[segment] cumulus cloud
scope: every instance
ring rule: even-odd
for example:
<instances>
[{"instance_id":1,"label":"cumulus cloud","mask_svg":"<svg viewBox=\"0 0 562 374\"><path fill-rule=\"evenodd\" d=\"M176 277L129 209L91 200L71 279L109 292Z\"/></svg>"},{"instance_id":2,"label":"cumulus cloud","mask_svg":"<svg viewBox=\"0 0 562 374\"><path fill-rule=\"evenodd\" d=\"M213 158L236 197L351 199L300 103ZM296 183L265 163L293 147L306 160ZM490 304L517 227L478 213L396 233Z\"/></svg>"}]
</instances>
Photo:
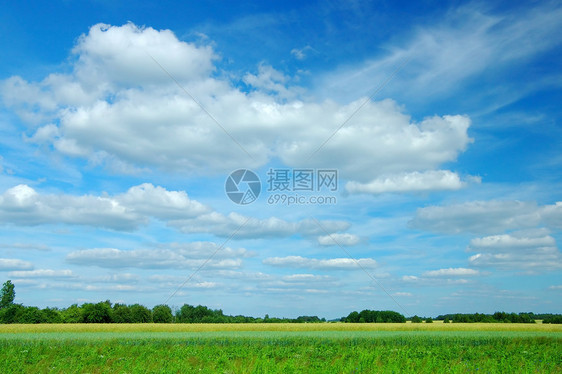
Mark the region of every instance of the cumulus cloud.
<instances>
[{"instance_id":1,"label":"cumulus cloud","mask_svg":"<svg viewBox=\"0 0 562 374\"><path fill-rule=\"evenodd\" d=\"M448 269L443 269L428 271L424 272L422 275L426 277L438 277L459 276L473 276L481 274L478 270L466 268L446 268Z\"/></svg>"},{"instance_id":2,"label":"cumulus cloud","mask_svg":"<svg viewBox=\"0 0 562 374\"><path fill-rule=\"evenodd\" d=\"M311 258L306 258L299 256L289 256L285 257L277 257L267 258L263 260L263 264L280 267L301 268L308 268L322 270L328 270L332 269L337 270L359 270L362 268L373 268L377 267L377 263L374 259L368 258L361 258L356 260L348 258L319 259Z\"/></svg>"},{"instance_id":3,"label":"cumulus cloud","mask_svg":"<svg viewBox=\"0 0 562 374\"><path fill-rule=\"evenodd\" d=\"M0 271L19 270L29 270L34 268L33 264L29 262L18 259L14 259L0 258Z\"/></svg>"},{"instance_id":4,"label":"cumulus cloud","mask_svg":"<svg viewBox=\"0 0 562 374\"><path fill-rule=\"evenodd\" d=\"M547 226L558 229L562 229L562 202L555 202L557 204L544 206L541 212L541 217L543 221Z\"/></svg>"},{"instance_id":5,"label":"cumulus cloud","mask_svg":"<svg viewBox=\"0 0 562 374\"><path fill-rule=\"evenodd\" d=\"M169 191L162 187L153 185L149 183L145 183L140 185L132 187L124 194L117 196L117 200L122 204L140 214L154 217L165 220L195 217L210 211L210 208L196 201L190 199L185 191Z\"/></svg>"},{"instance_id":6,"label":"cumulus cloud","mask_svg":"<svg viewBox=\"0 0 562 374\"><path fill-rule=\"evenodd\" d=\"M420 278L416 276L412 275L405 275L400 279L405 282L415 282L419 281Z\"/></svg>"},{"instance_id":7,"label":"cumulus cloud","mask_svg":"<svg viewBox=\"0 0 562 374\"><path fill-rule=\"evenodd\" d=\"M306 236L317 235L327 230L336 232L345 230L349 228L350 224L343 221L330 221L332 220L321 221L321 227L316 220L307 219L296 222L290 222L274 217L264 219L260 219L244 216L235 212L225 215L217 212L213 212L208 214L202 215L194 219L176 220L169 222L170 226L176 227L183 232L190 233L211 233L218 236L229 236L236 232L236 238L245 238L286 237L298 234Z\"/></svg>"},{"instance_id":8,"label":"cumulus cloud","mask_svg":"<svg viewBox=\"0 0 562 374\"><path fill-rule=\"evenodd\" d=\"M104 268L142 268L147 269L170 268L179 269L194 268L200 266L211 256L213 252L209 253L207 258L193 258L193 254L189 251L183 251L164 249L150 249L122 250L114 248L96 248L76 251L69 253L66 257L66 261L73 264L92 266L96 266ZM215 258L207 262L206 267L213 268L238 268L242 265L242 260L238 258L222 258L219 250Z\"/></svg>"},{"instance_id":9,"label":"cumulus cloud","mask_svg":"<svg viewBox=\"0 0 562 374\"><path fill-rule=\"evenodd\" d=\"M453 234L468 232L480 234L495 233L511 229L531 228L537 226L541 221L541 211L536 203L515 201L476 201L445 206L432 206L418 209L415 216L408 224L413 228L442 233Z\"/></svg>"},{"instance_id":10,"label":"cumulus cloud","mask_svg":"<svg viewBox=\"0 0 562 374\"><path fill-rule=\"evenodd\" d=\"M83 225L91 225L121 230L129 230L134 228L145 221L145 218L140 216L130 209L120 204L117 200L107 197L86 195L82 196L60 195L41 195L32 188L26 185L18 185L7 190L0 197L0 222L22 225L34 225L50 223L65 223Z\"/></svg>"},{"instance_id":11,"label":"cumulus cloud","mask_svg":"<svg viewBox=\"0 0 562 374\"><path fill-rule=\"evenodd\" d=\"M45 269L38 269L34 270L29 270L13 271L8 274L8 276L16 278L72 278L77 276L70 270L66 269L61 270Z\"/></svg>"},{"instance_id":12,"label":"cumulus cloud","mask_svg":"<svg viewBox=\"0 0 562 374\"><path fill-rule=\"evenodd\" d=\"M504 234L502 235L495 235L479 238L475 238L470 241L469 249L474 251L481 250L503 250L507 249L514 250L522 250L539 247L549 247L556 246L555 239L549 235L537 237L528 237L514 236L514 234Z\"/></svg>"},{"instance_id":13,"label":"cumulus cloud","mask_svg":"<svg viewBox=\"0 0 562 374\"><path fill-rule=\"evenodd\" d=\"M182 288L192 288L196 289L215 288L221 284L215 282L205 281L199 281L193 280L183 285L186 280L186 276L176 276L156 274L149 277L148 279L152 282L156 282L160 288L174 288L178 286L178 284L182 284ZM179 292L178 294L181 295L185 293Z\"/></svg>"},{"instance_id":14,"label":"cumulus cloud","mask_svg":"<svg viewBox=\"0 0 562 374\"><path fill-rule=\"evenodd\" d=\"M289 99L294 98L299 90L295 88L287 89L287 84L291 79L275 69L270 65L260 64L258 68L258 74L256 75L249 73L246 74L243 79L244 83L259 91L277 96L284 99Z\"/></svg>"},{"instance_id":15,"label":"cumulus cloud","mask_svg":"<svg viewBox=\"0 0 562 374\"><path fill-rule=\"evenodd\" d=\"M179 242L175 242L171 243L162 243L157 245L155 248L169 250L178 253L187 258L191 258L195 259L200 258L207 258L218 249L220 249L213 258L246 258L255 256L255 253L249 251L244 248L238 248L224 247L220 248L220 246L213 242L187 242L183 243Z\"/></svg>"},{"instance_id":16,"label":"cumulus cloud","mask_svg":"<svg viewBox=\"0 0 562 374\"><path fill-rule=\"evenodd\" d=\"M479 252L469 258L469 262L474 266L526 270L532 272L562 269L562 256L556 245L555 239L548 235L533 236L533 231L523 231L509 234L488 236L471 240L469 250Z\"/></svg>"},{"instance_id":17,"label":"cumulus cloud","mask_svg":"<svg viewBox=\"0 0 562 374\"><path fill-rule=\"evenodd\" d=\"M412 293L406 292L396 292L392 295L394 296L405 297L412 297L413 295Z\"/></svg>"},{"instance_id":18,"label":"cumulus cloud","mask_svg":"<svg viewBox=\"0 0 562 374\"><path fill-rule=\"evenodd\" d=\"M96 226L120 230L131 230L147 222L150 217L162 219L172 219L193 217L210 210L200 203L189 199L185 191L168 191L161 187L156 187L151 184L143 184L131 188L124 194L112 196L94 196L90 195L76 196L61 194L40 194L28 185L19 185L6 190L0 197L0 221L20 225L34 225L50 223L61 223Z\"/></svg>"},{"instance_id":19,"label":"cumulus cloud","mask_svg":"<svg viewBox=\"0 0 562 374\"><path fill-rule=\"evenodd\" d=\"M283 281L293 283L293 282L298 283L321 282L332 281L334 278L330 276L325 275L305 274L293 274L291 275L283 276L282 279Z\"/></svg>"},{"instance_id":20,"label":"cumulus cloud","mask_svg":"<svg viewBox=\"0 0 562 374\"><path fill-rule=\"evenodd\" d=\"M457 190L463 188L466 183L462 181L458 174L447 170L430 170L432 171L419 172L415 171L413 172L377 178L368 183L348 182L345 187L347 192L354 193L380 194L387 192L418 192L444 190Z\"/></svg>"},{"instance_id":21,"label":"cumulus cloud","mask_svg":"<svg viewBox=\"0 0 562 374\"><path fill-rule=\"evenodd\" d=\"M0 93L5 103L30 124L29 140L50 145L57 151L70 157L87 158L94 164L105 164L116 170L134 170L152 167L189 173L206 172L211 173L226 172L243 165L254 168L261 166L275 157L288 166L301 167L305 162L308 166L338 168L343 178L361 183L376 181L381 176L434 170L444 163L454 161L471 141L466 132L471 122L466 116L450 115L430 117L414 123L400 106L392 100L369 101L356 113L365 98L343 105L329 100L318 102L296 100L298 89L287 85L289 79L268 65L260 65L258 75L248 73L243 79L256 89L246 93L229 81L213 74L215 54L210 46L199 46L178 40L171 31L137 27L130 23L122 26L94 25L87 34L81 36L73 50L72 72L65 74L53 73L40 82L28 82L20 77L12 77L0 83ZM438 189L454 187L454 173L439 171L442 175L425 174ZM310 154L353 114L352 119L311 159ZM158 64L171 74L199 103L194 102L167 75ZM213 120L200 106L213 115ZM215 123L215 118L228 134Z\"/></svg>"},{"instance_id":22,"label":"cumulus cloud","mask_svg":"<svg viewBox=\"0 0 562 374\"><path fill-rule=\"evenodd\" d=\"M128 273L115 273L113 274L105 275L92 280L94 281L106 283L135 283L139 282L140 278L141 277L136 274Z\"/></svg>"},{"instance_id":23,"label":"cumulus cloud","mask_svg":"<svg viewBox=\"0 0 562 374\"><path fill-rule=\"evenodd\" d=\"M489 234L509 231L509 233L489 235L472 239L468 247L468 251L479 252L469 257L469 262L472 266L483 267L492 267L513 270L517 269L532 272L562 268L562 257L557 247L555 239L548 234L548 228L558 228L562 218L562 205L559 201L555 204L539 206L534 202L506 201L476 201L446 206L432 206L418 209L414 218L409 222L410 227L439 233L454 234L464 233Z\"/></svg>"},{"instance_id":24,"label":"cumulus cloud","mask_svg":"<svg viewBox=\"0 0 562 374\"><path fill-rule=\"evenodd\" d=\"M440 274L438 273L434 275L430 273L428 276L426 271L422 276L409 275L405 275L401 277L401 281L406 284L410 285L414 284L418 286L431 286L452 285L465 284L469 283L469 280L464 278L456 278L461 275L454 272L451 274ZM439 272L442 270L449 271L449 269L442 269L436 271ZM469 275L475 275L473 274L466 274Z\"/></svg>"},{"instance_id":25,"label":"cumulus cloud","mask_svg":"<svg viewBox=\"0 0 562 374\"><path fill-rule=\"evenodd\" d=\"M317 239L319 244L323 246L332 246L336 245L351 246L359 244L360 238L354 234L344 233L334 233L332 234L323 236L319 236Z\"/></svg>"},{"instance_id":26,"label":"cumulus cloud","mask_svg":"<svg viewBox=\"0 0 562 374\"><path fill-rule=\"evenodd\" d=\"M0 197L0 222L21 225L55 224L59 223L94 226L118 230L133 230L146 223L152 218L159 219L185 233L208 233L220 236L229 236L236 232L236 237L242 238L259 237L286 237L298 234L305 236L317 235L325 231L338 232L348 229L350 224L343 221L322 221L320 226L317 221L310 219L293 222L286 221L275 217L260 219L249 217L236 213L226 215L212 211L209 207L189 198L185 191L169 191L162 187L146 183L131 188L124 194L95 196L89 195L77 196L62 194L42 194L27 185L19 185L5 191Z\"/></svg>"}]
</instances>

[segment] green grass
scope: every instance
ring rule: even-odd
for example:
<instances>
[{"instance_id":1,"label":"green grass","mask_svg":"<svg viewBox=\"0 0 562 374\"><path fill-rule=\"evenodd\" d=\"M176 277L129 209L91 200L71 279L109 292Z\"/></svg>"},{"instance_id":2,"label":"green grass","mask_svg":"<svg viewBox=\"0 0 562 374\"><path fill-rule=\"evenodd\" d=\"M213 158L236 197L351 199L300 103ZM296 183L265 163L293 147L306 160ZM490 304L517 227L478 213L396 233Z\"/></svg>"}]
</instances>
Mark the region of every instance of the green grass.
<instances>
[{"instance_id":1,"label":"green grass","mask_svg":"<svg viewBox=\"0 0 562 374\"><path fill-rule=\"evenodd\" d=\"M547 372L562 373L562 330L542 329L539 324L534 330L526 328L497 329L485 331L461 326L448 330L434 328L402 330L370 325L324 324L315 327L308 325L270 326L269 332L263 325L256 326L200 325L107 325L102 326L78 325L56 329L42 325L36 326L22 325L0 326L0 373L38 372L72 372L95 373L109 372L136 373L324 373L437 372L466 373Z\"/></svg>"}]
</instances>

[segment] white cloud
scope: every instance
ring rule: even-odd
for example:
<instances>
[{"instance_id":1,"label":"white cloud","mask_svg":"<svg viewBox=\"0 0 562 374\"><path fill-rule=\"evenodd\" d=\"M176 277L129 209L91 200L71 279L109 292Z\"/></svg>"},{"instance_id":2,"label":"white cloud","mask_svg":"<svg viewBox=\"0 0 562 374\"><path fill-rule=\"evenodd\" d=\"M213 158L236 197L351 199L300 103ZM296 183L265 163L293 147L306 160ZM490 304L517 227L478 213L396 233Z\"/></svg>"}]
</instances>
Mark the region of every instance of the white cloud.
<instances>
[{"instance_id":1,"label":"white cloud","mask_svg":"<svg viewBox=\"0 0 562 374\"><path fill-rule=\"evenodd\" d=\"M260 272L237 271L235 270L224 270L218 269L220 270L212 270L213 276L217 276L222 278L240 280L246 281L245 280L255 283L256 281L261 282L273 279L273 275ZM201 272L205 272L204 268Z\"/></svg>"},{"instance_id":2,"label":"white cloud","mask_svg":"<svg viewBox=\"0 0 562 374\"><path fill-rule=\"evenodd\" d=\"M562 285L553 285L548 288L551 290L562 290Z\"/></svg>"},{"instance_id":3,"label":"white cloud","mask_svg":"<svg viewBox=\"0 0 562 374\"><path fill-rule=\"evenodd\" d=\"M514 253L479 253L470 257L469 260L473 266L494 267L505 269L516 269L527 270L534 273L538 272L556 270L562 269L562 259L557 248L551 247L546 247L541 249L537 249L528 254Z\"/></svg>"},{"instance_id":4,"label":"white cloud","mask_svg":"<svg viewBox=\"0 0 562 374\"><path fill-rule=\"evenodd\" d=\"M429 286L433 287L445 285L452 285L465 284L469 283L469 280L462 278L457 278L457 276L461 276L461 274L455 274L455 272L452 274L426 274L427 272L420 277L412 275L405 275L401 277L401 281L406 284L410 285L414 284L417 286ZM440 269L447 271L450 269ZM468 275L475 275L473 274L465 274ZM448 277L453 276L453 279Z\"/></svg>"},{"instance_id":5,"label":"white cloud","mask_svg":"<svg viewBox=\"0 0 562 374\"><path fill-rule=\"evenodd\" d=\"M287 87L288 78L268 66L260 66L258 75L247 74L245 80L259 90L246 93L212 74L214 54L210 47L200 47L178 40L171 31L137 27L131 24L119 27L97 24L79 39L73 51L75 56L72 73L66 74L52 74L40 82L27 82L19 77L11 77L0 84L0 93L5 103L16 111L23 119L40 125L30 137L33 142L45 142L61 153L72 157L87 158L94 164L105 163L114 170L126 172L153 167L189 173L205 172L213 173L230 171L242 165L253 168L263 165L272 158L278 158L287 166L299 167L305 162L311 166L337 168L345 179L363 183L375 180L381 176L432 170L456 159L471 141L466 133L471 121L465 116L446 115L427 118L418 123L413 122L393 100L369 102L312 158L308 158L340 125L354 114L365 98L343 105L327 100L320 103L286 99L298 94L298 88ZM147 51L172 75L222 124L228 135L157 66ZM253 158L248 157L232 140L231 135Z\"/></svg>"},{"instance_id":6,"label":"white cloud","mask_svg":"<svg viewBox=\"0 0 562 374\"><path fill-rule=\"evenodd\" d=\"M442 233L455 234L466 232L479 233L495 233L511 229L516 229L536 227L541 221L541 215L536 203L515 201L476 201L445 206L432 206L418 209L414 218L408 224L413 228Z\"/></svg>"},{"instance_id":7,"label":"white cloud","mask_svg":"<svg viewBox=\"0 0 562 374\"><path fill-rule=\"evenodd\" d=\"M369 102L358 112L351 121L334 136L310 162L313 166L328 165L339 169L344 178L364 182L370 181L381 175L432 169L448 161L454 161L459 153L465 150L471 140L466 134L471 121L465 116L449 116L425 118L421 123L411 123L409 119L393 101L385 100L377 103ZM331 115L335 118L323 120L334 125L323 126L323 131L318 131L319 136L314 137L309 134L298 136L279 153L281 158L287 165L297 165L308 158L312 150L317 149L319 140L323 141L358 108L361 102L359 100L341 108L319 108L317 116L323 118L323 113L337 111ZM311 119L310 123L315 123L319 119ZM330 127L332 132L325 130Z\"/></svg>"},{"instance_id":8,"label":"white cloud","mask_svg":"<svg viewBox=\"0 0 562 374\"><path fill-rule=\"evenodd\" d=\"M147 222L150 217L158 218L163 220L195 217L211 210L199 202L191 200L184 191L168 191L161 187L146 183L141 185L132 187L124 194L112 196L94 196L90 195L76 196L62 194L58 195L46 195L36 192L33 188L26 185L18 185L7 190L0 197L0 221L22 225L34 225L48 223L64 223L97 226L120 230L129 230Z\"/></svg>"},{"instance_id":9,"label":"white cloud","mask_svg":"<svg viewBox=\"0 0 562 374\"><path fill-rule=\"evenodd\" d=\"M296 222L289 222L275 217L271 217L266 219L260 219L244 216L234 212L226 215L216 212L202 215L194 219L180 220L169 221L169 225L177 228L183 232L190 233L212 233L218 236L229 236L236 232L236 238L246 238L285 237L299 234L307 236L312 235L317 235L324 232L324 230L333 231L343 231L350 227L349 223L342 221L321 221L321 227L316 221L311 219L307 219Z\"/></svg>"},{"instance_id":10,"label":"white cloud","mask_svg":"<svg viewBox=\"0 0 562 374\"><path fill-rule=\"evenodd\" d=\"M406 292L396 292L392 295L394 296L403 297L412 297L413 295L412 293Z\"/></svg>"},{"instance_id":11,"label":"white cloud","mask_svg":"<svg viewBox=\"0 0 562 374\"><path fill-rule=\"evenodd\" d=\"M95 279L94 278L93 281L106 283L138 283L140 279L140 276L136 274L128 273L116 273L105 276L99 277Z\"/></svg>"},{"instance_id":12,"label":"white cloud","mask_svg":"<svg viewBox=\"0 0 562 374\"><path fill-rule=\"evenodd\" d=\"M112 248L96 248L71 252L66 257L67 262L80 265L92 266L96 266L104 268L134 268L155 269L162 268L179 269L194 268L202 265L212 254L210 252L207 258L193 258L189 252L163 249L150 249L124 250ZM235 258L222 259L219 250L216 257L206 263L205 267L212 268L238 268L242 265L242 260Z\"/></svg>"},{"instance_id":13,"label":"white cloud","mask_svg":"<svg viewBox=\"0 0 562 374\"><path fill-rule=\"evenodd\" d=\"M15 270L28 270L33 269L33 264L29 262L18 259L14 259L0 258L0 271Z\"/></svg>"},{"instance_id":14,"label":"white cloud","mask_svg":"<svg viewBox=\"0 0 562 374\"><path fill-rule=\"evenodd\" d=\"M183 287L188 288L194 288L207 289L216 288L220 286L221 285L215 282L203 281L205 282L198 282L190 284L189 283L183 286Z\"/></svg>"},{"instance_id":15,"label":"white cloud","mask_svg":"<svg viewBox=\"0 0 562 374\"><path fill-rule=\"evenodd\" d=\"M46 251L50 251L49 247L43 244L21 243L13 243L11 244L0 244L0 248L14 249L19 250L27 250Z\"/></svg>"},{"instance_id":16,"label":"white cloud","mask_svg":"<svg viewBox=\"0 0 562 374\"><path fill-rule=\"evenodd\" d=\"M463 188L466 183L461 180L458 174L447 170L432 170L430 171L405 173L377 178L367 183L352 182L348 182L345 187L347 192L354 193L358 193L379 194L387 192L417 192L447 190L457 190Z\"/></svg>"},{"instance_id":17,"label":"white cloud","mask_svg":"<svg viewBox=\"0 0 562 374\"><path fill-rule=\"evenodd\" d=\"M130 209L126 208L113 198L87 195L82 196L60 195L41 195L32 188L26 185L18 185L7 190L0 197L0 222L22 225L34 225L50 223L63 223L83 225L91 225L121 230L130 230L147 220L140 216Z\"/></svg>"},{"instance_id":18,"label":"white cloud","mask_svg":"<svg viewBox=\"0 0 562 374\"><path fill-rule=\"evenodd\" d=\"M30 142L42 144L40 143L47 143L52 141L59 136L59 131L58 127L54 124L48 124L42 127L40 127L30 138L24 139Z\"/></svg>"},{"instance_id":19,"label":"white cloud","mask_svg":"<svg viewBox=\"0 0 562 374\"><path fill-rule=\"evenodd\" d=\"M220 284L215 282L205 281L199 281L192 279L187 283L183 283L188 279L186 275L182 276L157 275L153 275L149 277L149 281L158 283L158 287L167 289L174 288L181 284L182 288L205 289L216 288L220 286ZM178 295L184 295L186 294L178 291Z\"/></svg>"},{"instance_id":20,"label":"white cloud","mask_svg":"<svg viewBox=\"0 0 562 374\"><path fill-rule=\"evenodd\" d=\"M214 257L215 258L246 258L255 256L255 254L243 248L234 249L230 247L223 247L219 249L219 245L213 242L188 242L182 243L174 242L172 243L163 243L156 245L156 248L172 251L188 258L198 259L207 258L218 250Z\"/></svg>"},{"instance_id":21,"label":"white cloud","mask_svg":"<svg viewBox=\"0 0 562 374\"><path fill-rule=\"evenodd\" d=\"M95 226L118 230L133 230L146 223L152 218L163 220L170 226L187 233L209 233L219 236L229 236L236 231L236 238L262 237L285 237L297 234L308 236L317 235L325 231L336 232L348 229L350 224L343 221L321 221L321 227L316 220L308 219L295 222L290 222L274 217L263 219L248 217L235 213L224 215L214 211L197 201L190 199L185 191L169 191L162 187L146 183L132 187L125 194L95 196L89 195L77 196L62 194L41 194L26 185L19 185L5 191L0 197L0 222L21 225L55 224L60 223Z\"/></svg>"},{"instance_id":22,"label":"white cloud","mask_svg":"<svg viewBox=\"0 0 562 374\"><path fill-rule=\"evenodd\" d=\"M435 206L418 209L415 218L409 222L411 227L440 233L455 234L468 232L479 234L491 234L499 232L512 231L507 234L490 235L470 240L469 251L479 252L469 258L469 262L472 266L483 267L492 267L513 270L517 269L535 273L541 270L547 271L562 268L562 257L556 245L555 239L548 234L548 229L540 226L557 228L561 219L562 213L561 204L539 206L533 202L505 201L477 201L445 206Z\"/></svg>"},{"instance_id":23,"label":"white cloud","mask_svg":"<svg viewBox=\"0 0 562 374\"><path fill-rule=\"evenodd\" d=\"M315 50L310 46L308 45L300 49L296 48L294 48L289 52L298 60L302 60L306 59L307 55L307 52L310 50Z\"/></svg>"},{"instance_id":24,"label":"white cloud","mask_svg":"<svg viewBox=\"0 0 562 374\"><path fill-rule=\"evenodd\" d=\"M288 256L286 257L277 257L267 258L263 260L263 264L280 267L304 268L308 268L322 270L338 269L339 270L361 270L361 268L368 268L372 269L378 266L375 260L370 258L361 258L356 260L349 258L318 259L310 258L306 258L299 256Z\"/></svg>"},{"instance_id":25,"label":"white cloud","mask_svg":"<svg viewBox=\"0 0 562 374\"><path fill-rule=\"evenodd\" d=\"M154 84L169 83L169 79L151 60L146 58L148 53L158 61L165 61L165 69L177 79L183 81L197 80L208 75L214 69L212 62L214 55L210 47L198 47L191 43L180 42L170 30L156 30L150 27L140 28L131 23L118 27L114 27L110 25L98 24L90 28L89 33L81 36L73 52L79 59L75 67L75 74L82 80L92 84L92 87L99 87L99 83L112 82L126 86L136 85L140 83L150 83Z\"/></svg>"},{"instance_id":26,"label":"white cloud","mask_svg":"<svg viewBox=\"0 0 562 374\"><path fill-rule=\"evenodd\" d=\"M115 198L123 205L141 214L154 217L165 220L195 217L211 211L209 208L198 202L190 199L185 191L169 191L162 187L153 185L149 183L145 183L131 188L124 194Z\"/></svg>"},{"instance_id":27,"label":"white cloud","mask_svg":"<svg viewBox=\"0 0 562 374\"><path fill-rule=\"evenodd\" d=\"M481 273L477 270L466 268L445 268L447 269L442 269L423 272L422 276L429 277L439 277L460 276L473 276L478 275Z\"/></svg>"},{"instance_id":28,"label":"white cloud","mask_svg":"<svg viewBox=\"0 0 562 374\"><path fill-rule=\"evenodd\" d=\"M304 274L293 274L291 275L283 276L282 279L283 281L293 283L304 283L308 284L311 282L324 282L331 281L335 278L326 275Z\"/></svg>"},{"instance_id":29,"label":"white cloud","mask_svg":"<svg viewBox=\"0 0 562 374\"><path fill-rule=\"evenodd\" d=\"M8 276L18 278L72 278L77 276L70 270L66 269L61 270L43 269L38 269L34 270L29 270L13 271L8 274Z\"/></svg>"},{"instance_id":30,"label":"white cloud","mask_svg":"<svg viewBox=\"0 0 562 374\"><path fill-rule=\"evenodd\" d=\"M539 236L528 236L533 232L526 231L522 232L516 232L509 234L490 236L471 240L469 250L481 252L470 257L469 261L473 266L488 267L494 267L506 269L518 269L533 272L547 271L558 269L562 269L562 256L556 245L555 239L549 235Z\"/></svg>"},{"instance_id":31,"label":"white cloud","mask_svg":"<svg viewBox=\"0 0 562 374\"><path fill-rule=\"evenodd\" d=\"M319 244L323 246L336 246L334 245L350 246L357 245L361 239L359 237L353 234L345 233L334 233L332 234L323 236L319 236L317 239Z\"/></svg>"},{"instance_id":32,"label":"white cloud","mask_svg":"<svg viewBox=\"0 0 562 374\"><path fill-rule=\"evenodd\" d=\"M514 234L505 234L501 235L496 235L472 239L469 248L474 251L483 250L503 250L507 249L512 250L522 250L539 247L549 247L556 246L555 239L549 235L537 237L526 237L514 236Z\"/></svg>"},{"instance_id":33,"label":"white cloud","mask_svg":"<svg viewBox=\"0 0 562 374\"><path fill-rule=\"evenodd\" d=\"M541 216L544 222L547 226L559 229L562 229L562 202L555 202L557 204L544 206L541 212Z\"/></svg>"},{"instance_id":34,"label":"white cloud","mask_svg":"<svg viewBox=\"0 0 562 374\"><path fill-rule=\"evenodd\" d=\"M405 275L400 279L405 282L415 282L419 281L420 278L416 276L412 275Z\"/></svg>"},{"instance_id":35,"label":"white cloud","mask_svg":"<svg viewBox=\"0 0 562 374\"><path fill-rule=\"evenodd\" d=\"M261 64L258 67L258 74L256 75L248 73L244 76L243 81L248 85L262 92L274 95L284 99L293 99L297 94L300 89L294 88L287 88L287 84L291 79L269 65Z\"/></svg>"}]
</instances>

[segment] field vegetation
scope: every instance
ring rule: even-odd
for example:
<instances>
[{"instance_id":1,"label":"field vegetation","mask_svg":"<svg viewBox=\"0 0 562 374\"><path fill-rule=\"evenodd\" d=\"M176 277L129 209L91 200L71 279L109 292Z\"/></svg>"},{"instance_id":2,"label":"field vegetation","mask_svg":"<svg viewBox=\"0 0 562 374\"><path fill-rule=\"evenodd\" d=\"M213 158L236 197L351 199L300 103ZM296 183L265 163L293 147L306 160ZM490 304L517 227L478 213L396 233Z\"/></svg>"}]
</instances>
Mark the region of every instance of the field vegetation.
<instances>
[{"instance_id":1,"label":"field vegetation","mask_svg":"<svg viewBox=\"0 0 562 374\"><path fill-rule=\"evenodd\" d=\"M562 372L562 327L558 325L526 324L445 324L441 323L367 324L326 323L322 324L88 324L0 325L0 373L38 372L113 372L260 373L336 372L341 373L407 372L446 372L455 373L478 372Z\"/></svg>"}]
</instances>

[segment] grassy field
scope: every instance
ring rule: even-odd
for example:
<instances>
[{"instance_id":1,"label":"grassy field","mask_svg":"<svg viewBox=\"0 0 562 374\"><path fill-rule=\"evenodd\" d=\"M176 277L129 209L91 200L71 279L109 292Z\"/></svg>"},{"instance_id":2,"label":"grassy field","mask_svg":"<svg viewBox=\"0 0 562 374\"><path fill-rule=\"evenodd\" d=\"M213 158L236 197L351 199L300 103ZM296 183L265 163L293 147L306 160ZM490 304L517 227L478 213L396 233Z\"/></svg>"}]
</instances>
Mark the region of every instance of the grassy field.
<instances>
[{"instance_id":1,"label":"grassy field","mask_svg":"<svg viewBox=\"0 0 562 374\"><path fill-rule=\"evenodd\" d=\"M0 325L0 373L38 372L69 372L100 373L105 372L152 373L326 373L433 372L468 373L477 372L545 372L562 373L562 325L486 324L338 324L207 324L67 325Z\"/></svg>"}]
</instances>

